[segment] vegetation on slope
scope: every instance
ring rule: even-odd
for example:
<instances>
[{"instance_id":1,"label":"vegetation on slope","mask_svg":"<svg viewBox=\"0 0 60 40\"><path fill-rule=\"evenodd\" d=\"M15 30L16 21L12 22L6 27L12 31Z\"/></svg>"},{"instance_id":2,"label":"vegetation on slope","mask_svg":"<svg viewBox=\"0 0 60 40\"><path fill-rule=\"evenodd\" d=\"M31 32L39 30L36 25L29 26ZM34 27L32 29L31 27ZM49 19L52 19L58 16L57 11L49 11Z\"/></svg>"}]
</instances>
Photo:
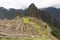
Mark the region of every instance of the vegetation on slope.
<instances>
[{"instance_id":1,"label":"vegetation on slope","mask_svg":"<svg viewBox=\"0 0 60 40\"><path fill-rule=\"evenodd\" d=\"M37 27L37 29L40 28L40 25L36 24L36 23L29 19L24 17L23 19L24 23L28 23L34 25L36 29Z\"/></svg>"},{"instance_id":2,"label":"vegetation on slope","mask_svg":"<svg viewBox=\"0 0 60 40\"><path fill-rule=\"evenodd\" d=\"M1 38L0 40L43 40L45 39L39 38L24 38L20 37L22 38Z\"/></svg>"},{"instance_id":3,"label":"vegetation on slope","mask_svg":"<svg viewBox=\"0 0 60 40\"><path fill-rule=\"evenodd\" d=\"M35 39L44 40L49 40L49 36L52 36L53 38L51 39L54 39L53 35L50 35L50 32L49 32L50 30L51 31L51 30L47 24L46 23L47 28L47 30L45 30L44 31L42 27L31 20L25 17L21 18L23 19L24 23L28 23L33 25L38 31L39 29L39 33L41 37L42 38L37 38ZM49 30L49 31L48 31L47 31L48 29ZM55 39L55 40L56 40L57 39Z\"/></svg>"},{"instance_id":4,"label":"vegetation on slope","mask_svg":"<svg viewBox=\"0 0 60 40\"><path fill-rule=\"evenodd\" d=\"M51 26L52 30L52 32L51 33L56 37L59 39L60 39L60 30L56 28L53 26Z\"/></svg>"}]
</instances>

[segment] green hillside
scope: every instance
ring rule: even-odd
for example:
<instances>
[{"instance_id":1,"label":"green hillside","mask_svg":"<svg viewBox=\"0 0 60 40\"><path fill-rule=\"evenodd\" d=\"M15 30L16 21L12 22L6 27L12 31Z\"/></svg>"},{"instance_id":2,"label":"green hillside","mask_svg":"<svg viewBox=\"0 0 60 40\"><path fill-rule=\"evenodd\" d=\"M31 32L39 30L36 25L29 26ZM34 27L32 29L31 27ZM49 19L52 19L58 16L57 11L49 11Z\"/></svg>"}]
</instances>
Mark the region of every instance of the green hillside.
<instances>
[{"instance_id":1,"label":"green hillside","mask_svg":"<svg viewBox=\"0 0 60 40\"><path fill-rule=\"evenodd\" d=\"M58 40L56 37L53 36L51 33L52 30L47 23L44 22L41 19L40 22L43 22L39 25L39 23L37 23L39 20L38 18L35 18L35 17L22 17L22 18L17 17L17 19L14 20L22 20L23 22L28 25L29 24L33 26L31 28L29 28L30 26L27 27L26 32L32 33L27 35L31 35L31 37L28 37L28 36L27 37L18 37L18 38L5 38L3 37L3 38L0 38L1 40ZM36 19L36 21L32 21ZM41 24L43 24L41 25ZM33 27L33 29L32 28ZM31 19L30 18L31 18ZM33 18L33 19L32 18ZM36 22L37 21L37 22ZM26 25L25 25L26 26ZM43 26L42 26L43 25ZM23 32L24 32L24 31Z\"/></svg>"}]
</instances>

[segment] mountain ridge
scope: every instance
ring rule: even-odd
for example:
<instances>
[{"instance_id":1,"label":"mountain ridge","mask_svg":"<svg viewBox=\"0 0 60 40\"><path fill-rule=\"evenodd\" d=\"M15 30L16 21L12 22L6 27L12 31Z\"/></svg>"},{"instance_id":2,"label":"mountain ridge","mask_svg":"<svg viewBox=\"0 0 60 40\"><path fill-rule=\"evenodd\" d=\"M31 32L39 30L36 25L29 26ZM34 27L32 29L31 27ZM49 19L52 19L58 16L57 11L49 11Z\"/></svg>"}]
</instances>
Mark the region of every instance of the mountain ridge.
<instances>
[{"instance_id":1,"label":"mountain ridge","mask_svg":"<svg viewBox=\"0 0 60 40\"><path fill-rule=\"evenodd\" d=\"M48 12L52 15L55 16L58 20L59 22L60 20L60 15L59 17L60 13L60 8L48 7L49 8L44 8L41 10Z\"/></svg>"}]
</instances>

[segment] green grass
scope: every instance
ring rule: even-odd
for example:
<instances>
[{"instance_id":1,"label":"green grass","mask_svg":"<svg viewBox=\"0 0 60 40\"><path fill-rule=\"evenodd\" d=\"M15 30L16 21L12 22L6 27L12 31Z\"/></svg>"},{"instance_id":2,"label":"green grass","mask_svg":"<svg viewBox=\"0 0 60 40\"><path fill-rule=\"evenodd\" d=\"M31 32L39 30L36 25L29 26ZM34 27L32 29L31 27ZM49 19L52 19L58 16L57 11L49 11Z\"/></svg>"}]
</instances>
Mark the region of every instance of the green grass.
<instances>
[{"instance_id":1,"label":"green grass","mask_svg":"<svg viewBox=\"0 0 60 40\"><path fill-rule=\"evenodd\" d=\"M22 37L20 38L0 38L0 40L34 40L34 38L30 37L26 38ZM37 40L37 39L36 38L36 40Z\"/></svg>"},{"instance_id":2,"label":"green grass","mask_svg":"<svg viewBox=\"0 0 60 40\"><path fill-rule=\"evenodd\" d=\"M32 24L34 27L38 29L39 27L40 29L40 25L37 24L29 19L24 17L23 19L22 17L23 22L26 23Z\"/></svg>"},{"instance_id":3,"label":"green grass","mask_svg":"<svg viewBox=\"0 0 60 40\"><path fill-rule=\"evenodd\" d=\"M35 38L30 37L26 38L1 38L0 40L47 40L44 38Z\"/></svg>"},{"instance_id":4,"label":"green grass","mask_svg":"<svg viewBox=\"0 0 60 40\"><path fill-rule=\"evenodd\" d=\"M0 40L6 40L6 38L1 38Z\"/></svg>"}]
</instances>

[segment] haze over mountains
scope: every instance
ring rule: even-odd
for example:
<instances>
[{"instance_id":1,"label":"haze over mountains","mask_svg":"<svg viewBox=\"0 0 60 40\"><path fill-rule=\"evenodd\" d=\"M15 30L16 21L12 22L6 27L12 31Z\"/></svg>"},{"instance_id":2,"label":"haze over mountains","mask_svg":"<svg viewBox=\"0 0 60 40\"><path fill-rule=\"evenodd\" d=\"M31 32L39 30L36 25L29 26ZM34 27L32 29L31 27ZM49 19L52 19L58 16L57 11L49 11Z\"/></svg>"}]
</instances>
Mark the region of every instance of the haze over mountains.
<instances>
[{"instance_id":1,"label":"haze over mountains","mask_svg":"<svg viewBox=\"0 0 60 40\"><path fill-rule=\"evenodd\" d=\"M44 35L43 36L46 34L47 34L48 31L47 30L45 30L46 31L46 33L44 32L43 28L42 28L42 30L40 30L41 28L40 28L40 25L41 25L41 27L44 27L48 29L50 26L52 30L51 32L49 31L49 34L48 35L51 33L56 36L58 38L60 39L60 36L59 35L60 35L60 33L59 33L60 31L57 30L60 30L60 22L58 21L58 19L51 14L45 11L42 11L43 10L37 9L37 7L33 3L27 9L24 10L21 10L21 9L10 9L10 10L8 10L2 7L0 8L0 18L2 23L5 21L5 22L8 22L9 25L6 27L7 28L7 32L6 29L4 29L4 25L2 25L3 27L2 29L6 31L2 31L6 33L10 31L10 33L13 33L13 32L11 32L11 29L12 29L12 31L13 31L13 29L15 30L14 33L17 32L17 33L21 33L20 31L19 31L21 29L22 26L23 28L27 27L28 29L29 27L33 28L33 30L31 29L31 30L28 30L26 31L26 29L25 30L24 29L22 30L22 33L24 33L28 31L28 32L32 33L32 32L30 32L32 30L33 32L37 33L37 31L36 30L38 30L39 33L40 33L40 31L42 31ZM13 26L14 25L16 24L16 22L20 24L16 26ZM19 30L18 31L15 30L15 28L17 28L18 27ZM46 25L50 25L47 28ZM7 19L11 19L11 20L7 20ZM49 36L47 36L49 40ZM12 26L10 24L13 24ZM36 27L36 30L35 30L35 27ZM6 18L6 20L4 20ZM10 23L11 21L12 23ZM30 25L31 23L32 25ZM37 29L37 27L39 28ZM38 23L38 24L35 24ZM44 23L45 23L45 26ZM34 25L34 26L31 26ZM11 28L8 28L11 27ZM55 37L53 38L54 39ZM31 18L29 19L29 18ZM3 21L2 20L3 19ZM22 22L22 21L24 21ZM10 29L8 30L8 29ZM26 17L26 18L25 17ZM18 22L17 22L18 21ZM15 24L14 24L15 23ZM41 24L40 24L41 23ZM47 24L46 24L47 23ZM22 24L22 25L21 24ZM39 24L39 25L38 24ZM9 26L10 25L10 26ZM20 25L21 25L21 26ZM23 26L24 25L24 26ZM9 26L9 27L8 26ZM34 26L35 26L35 27ZM34 28L33 27L34 27ZM49 29L50 30L50 29ZM24 30L24 31L23 30ZM33 30L34 30L34 31ZM43 31L42 30L43 30ZM18 31L19 31L19 32ZM45 33L45 34L44 34ZM59 34L58 33L59 33ZM38 35L38 34L37 34ZM51 36L51 35L50 35ZM45 37L44 38L45 38ZM51 40L52 40L52 39Z\"/></svg>"}]
</instances>

